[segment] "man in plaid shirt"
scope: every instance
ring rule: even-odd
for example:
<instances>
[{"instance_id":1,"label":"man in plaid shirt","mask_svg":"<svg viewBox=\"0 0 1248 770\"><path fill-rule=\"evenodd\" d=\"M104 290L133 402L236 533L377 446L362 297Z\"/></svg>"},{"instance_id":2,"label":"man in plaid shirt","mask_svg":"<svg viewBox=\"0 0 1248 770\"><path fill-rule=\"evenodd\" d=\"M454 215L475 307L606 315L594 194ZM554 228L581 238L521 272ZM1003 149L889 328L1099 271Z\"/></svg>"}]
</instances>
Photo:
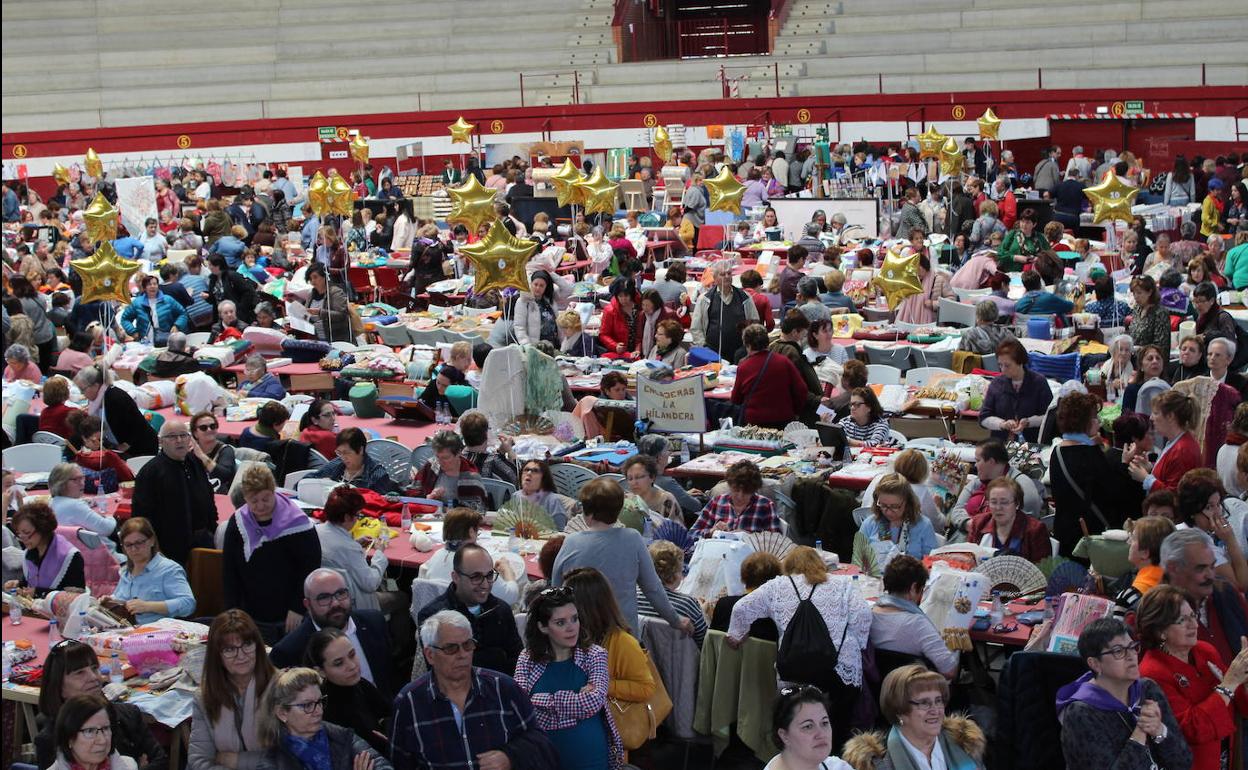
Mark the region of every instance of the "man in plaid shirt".
<instances>
[{"instance_id":1,"label":"man in plaid shirt","mask_svg":"<svg viewBox=\"0 0 1248 770\"><path fill-rule=\"evenodd\" d=\"M468 620L459 612L446 610L434 614L423 623L420 630L423 651L431 671L405 687L396 699L391 734L391 760L396 770L545 770L559 766L558 753L539 727L529 698L511 678L495 671L472 667L472 654L476 646Z\"/></svg>"}]
</instances>

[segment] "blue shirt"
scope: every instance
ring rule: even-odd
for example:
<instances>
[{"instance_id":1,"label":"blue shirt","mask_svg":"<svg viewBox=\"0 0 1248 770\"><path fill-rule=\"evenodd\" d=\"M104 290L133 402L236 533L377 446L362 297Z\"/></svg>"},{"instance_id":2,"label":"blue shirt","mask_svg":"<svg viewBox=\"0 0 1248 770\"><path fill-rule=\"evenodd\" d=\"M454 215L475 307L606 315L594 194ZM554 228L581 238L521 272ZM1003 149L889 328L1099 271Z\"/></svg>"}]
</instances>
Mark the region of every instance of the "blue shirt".
<instances>
[{"instance_id":1,"label":"blue shirt","mask_svg":"<svg viewBox=\"0 0 1248 770\"><path fill-rule=\"evenodd\" d=\"M188 617L195 611L196 602L183 567L176 562L157 553L139 574L132 576L127 566L122 567L118 584L113 592L113 597L123 603L130 599L141 599L149 601L164 601L167 606L167 613L138 613L135 618L140 624L149 623L164 617Z\"/></svg>"},{"instance_id":2,"label":"blue shirt","mask_svg":"<svg viewBox=\"0 0 1248 770\"><path fill-rule=\"evenodd\" d=\"M15 192L11 188L5 192L3 200L3 218L4 222L17 222L20 218L20 202Z\"/></svg>"},{"instance_id":3,"label":"blue shirt","mask_svg":"<svg viewBox=\"0 0 1248 770\"><path fill-rule=\"evenodd\" d=\"M305 251L312 249L317 237L317 231L320 225L319 217L311 216L305 222L301 230L301 244Z\"/></svg>"},{"instance_id":4,"label":"blue shirt","mask_svg":"<svg viewBox=\"0 0 1248 770\"><path fill-rule=\"evenodd\" d=\"M97 513L81 498L72 498L65 496L57 496L52 498L50 504L59 525L83 528L104 536L112 535L117 526L117 522L112 516L104 516Z\"/></svg>"},{"instance_id":5,"label":"blue shirt","mask_svg":"<svg viewBox=\"0 0 1248 770\"><path fill-rule=\"evenodd\" d=\"M934 530L930 520L920 514L917 521L909 527L909 536L905 553L920 560L937 546ZM890 540L897 542L900 537L900 529L891 529L887 533L878 516L870 515L863 522L860 528L860 532L867 536L870 541L875 542Z\"/></svg>"},{"instance_id":6,"label":"blue shirt","mask_svg":"<svg viewBox=\"0 0 1248 770\"><path fill-rule=\"evenodd\" d=\"M273 180L270 188L282 191L285 197L286 203L292 206L294 205L297 197L296 189L291 181L288 178L280 177Z\"/></svg>"},{"instance_id":7,"label":"blue shirt","mask_svg":"<svg viewBox=\"0 0 1248 770\"><path fill-rule=\"evenodd\" d=\"M1085 305L1085 312L1100 316L1100 327L1126 327L1126 317L1131 314L1130 307L1124 302L1111 298L1106 300L1095 300Z\"/></svg>"},{"instance_id":8,"label":"blue shirt","mask_svg":"<svg viewBox=\"0 0 1248 770\"><path fill-rule=\"evenodd\" d=\"M841 291L835 292L826 292L820 296L821 302L830 308L838 308L843 307L850 313L857 313L857 310L852 299Z\"/></svg>"},{"instance_id":9,"label":"blue shirt","mask_svg":"<svg viewBox=\"0 0 1248 770\"><path fill-rule=\"evenodd\" d=\"M127 236L113 241L113 247L118 256L128 259L138 259L143 256L144 250L144 245L142 241L130 236Z\"/></svg>"},{"instance_id":10,"label":"blue shirt","mask_svg":"<svg viewBox=\"0 0 1248 770\"><path fill-rule=\"evenodd\" d=\"M149 237L144 232L144 236L139 240L143 245L143 256L152 261L158 261L165 256L168 244L165 236L158 231L156 234Z\"/></svg>"},{"instance_id":11,"label":"blue shirt","mask_svg":"<svg viewBox=\"0 0 1248 770\"><path fill-rule=\"evenodd\" d=\"M237 269L246 247L243 241L230 234L219 239L210 246L208 251L208 255L221 254L225 259L230 269Z\"/></svg>"},{"instance_id":12,"label":"blue shirt","mask_svg":"<svg viewBox=\"0 0 1248 770\"><path fill-rule=\"evenodd\" d=\"M1015 313L1028 314L1057 314L1062 315L1072 313L1074 306L1072 302L1049 292L1041 290L1028 292L1015 303Z\"/></svg>"}]
</instances>

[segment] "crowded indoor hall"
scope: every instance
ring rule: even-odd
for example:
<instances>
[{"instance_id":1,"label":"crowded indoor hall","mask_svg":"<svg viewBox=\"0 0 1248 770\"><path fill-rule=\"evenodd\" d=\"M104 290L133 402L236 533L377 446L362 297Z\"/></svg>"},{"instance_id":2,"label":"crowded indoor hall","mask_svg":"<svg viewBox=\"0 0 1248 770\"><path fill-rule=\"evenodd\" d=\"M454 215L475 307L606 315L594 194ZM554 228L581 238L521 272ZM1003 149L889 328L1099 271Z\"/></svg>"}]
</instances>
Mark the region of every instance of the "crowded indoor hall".
<instances>
[{"instance_id":1,"label":"crowded indoor hall","mask_svg":"<svg viewBox=\"0 0 1248 770\"><path fill-rule=\"evenodd\" d=\"M663 770L1243 770L1248 767L1248 124L1248 14L1201 0L1047 6L962 0L773 0L769 3L589 0L571 14L558 0L251 4L222 14L146 1L58 4L3 2L3 605L3 770ZM940 53L881 57L877 41L909 13ZM376 72L377 55L336 52L348 37L380 43L411 78ZM479 55L457 44L505 13L510 28ZM91 63L46 55L71 39ZM418 33L448 42L408 56Z\"/></svg>"}]
</instances>

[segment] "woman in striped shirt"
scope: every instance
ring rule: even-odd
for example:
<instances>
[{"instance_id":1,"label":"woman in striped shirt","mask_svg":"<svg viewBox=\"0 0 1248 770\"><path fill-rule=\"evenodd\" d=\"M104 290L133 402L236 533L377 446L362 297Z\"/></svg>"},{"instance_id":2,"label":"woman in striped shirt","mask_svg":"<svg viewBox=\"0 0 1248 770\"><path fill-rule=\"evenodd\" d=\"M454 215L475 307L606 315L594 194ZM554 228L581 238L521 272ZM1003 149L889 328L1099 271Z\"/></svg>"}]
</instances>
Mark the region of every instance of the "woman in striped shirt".
<instances>
[{"instance_id":1,"label":"woman in striped shirt","mask_svg":"<svg viewBox=\"0 0 1248 770\"><path fill-rule=\"evenodd\" d=\"M849 415L841 420L838 424L844 432L850 446L859 447L870 447L892 444L892 437L888 421L883 415L883 409L874 392L868 387L858 387L851 391L849 403Z\"/></svg>"},{"instance_id":2,"label":"woman in striped shirt","mask_svg":"<svg viewBox=\"0 0 1248 770\"><path fill-rule=\"evenodd\" d=\"M648 549L658 575L663 584L670 603L678 615L689 618L693 625L693 638L700 648L708 628L705 614L696 600L692 597L675 590L682 583L685 554L680 547L668 540L655 540ZM657 618L660 617L644 594L638 588L637 595L637 603L639 615Z\"/></svg>"}]
</instances>

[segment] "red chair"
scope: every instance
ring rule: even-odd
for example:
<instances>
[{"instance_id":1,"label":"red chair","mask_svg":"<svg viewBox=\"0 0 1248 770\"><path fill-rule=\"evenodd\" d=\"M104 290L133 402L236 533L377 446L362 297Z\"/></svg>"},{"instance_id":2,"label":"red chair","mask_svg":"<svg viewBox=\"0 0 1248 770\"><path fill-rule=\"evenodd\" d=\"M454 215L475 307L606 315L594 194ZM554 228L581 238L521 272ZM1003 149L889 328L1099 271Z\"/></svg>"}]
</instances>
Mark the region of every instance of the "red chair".
<instances>
[{"instance_id":1,"label":"red chair","mask_svg":"<svg viewBox=\"0 0 1248 770\"><path fill-rule=\"evenodd\" d=\"M377 268L369 271L376 284L376 290L380 301L402 308L407 307L411 299L409 289L401 283L399 270L392 268Z\"/></svg>"},{"instance_id":2,"label":"red chair","mask_svg":"<svg viewBox=\"0 0 1248 770\"><path fill-rule=\"evenodd\" d=\"M379 291L375 280L372 275L372 271L366 268L354 267L347 267L347 278L356 295L362 299L367 297L369 301L377 301Z\"/></svg>"},{"instance_id":3,"label":"red chair","mask_svg":"<svg viewBox=\"0 0 1248 770\"><path fill-rule=\"evenodd\" d=\"M696 244L696 251L708 250L717 251L724 248L724 243L727 237L727 226L721 225L712 225L704 224L699 229Z\"/></svg>"}]
</instances>

